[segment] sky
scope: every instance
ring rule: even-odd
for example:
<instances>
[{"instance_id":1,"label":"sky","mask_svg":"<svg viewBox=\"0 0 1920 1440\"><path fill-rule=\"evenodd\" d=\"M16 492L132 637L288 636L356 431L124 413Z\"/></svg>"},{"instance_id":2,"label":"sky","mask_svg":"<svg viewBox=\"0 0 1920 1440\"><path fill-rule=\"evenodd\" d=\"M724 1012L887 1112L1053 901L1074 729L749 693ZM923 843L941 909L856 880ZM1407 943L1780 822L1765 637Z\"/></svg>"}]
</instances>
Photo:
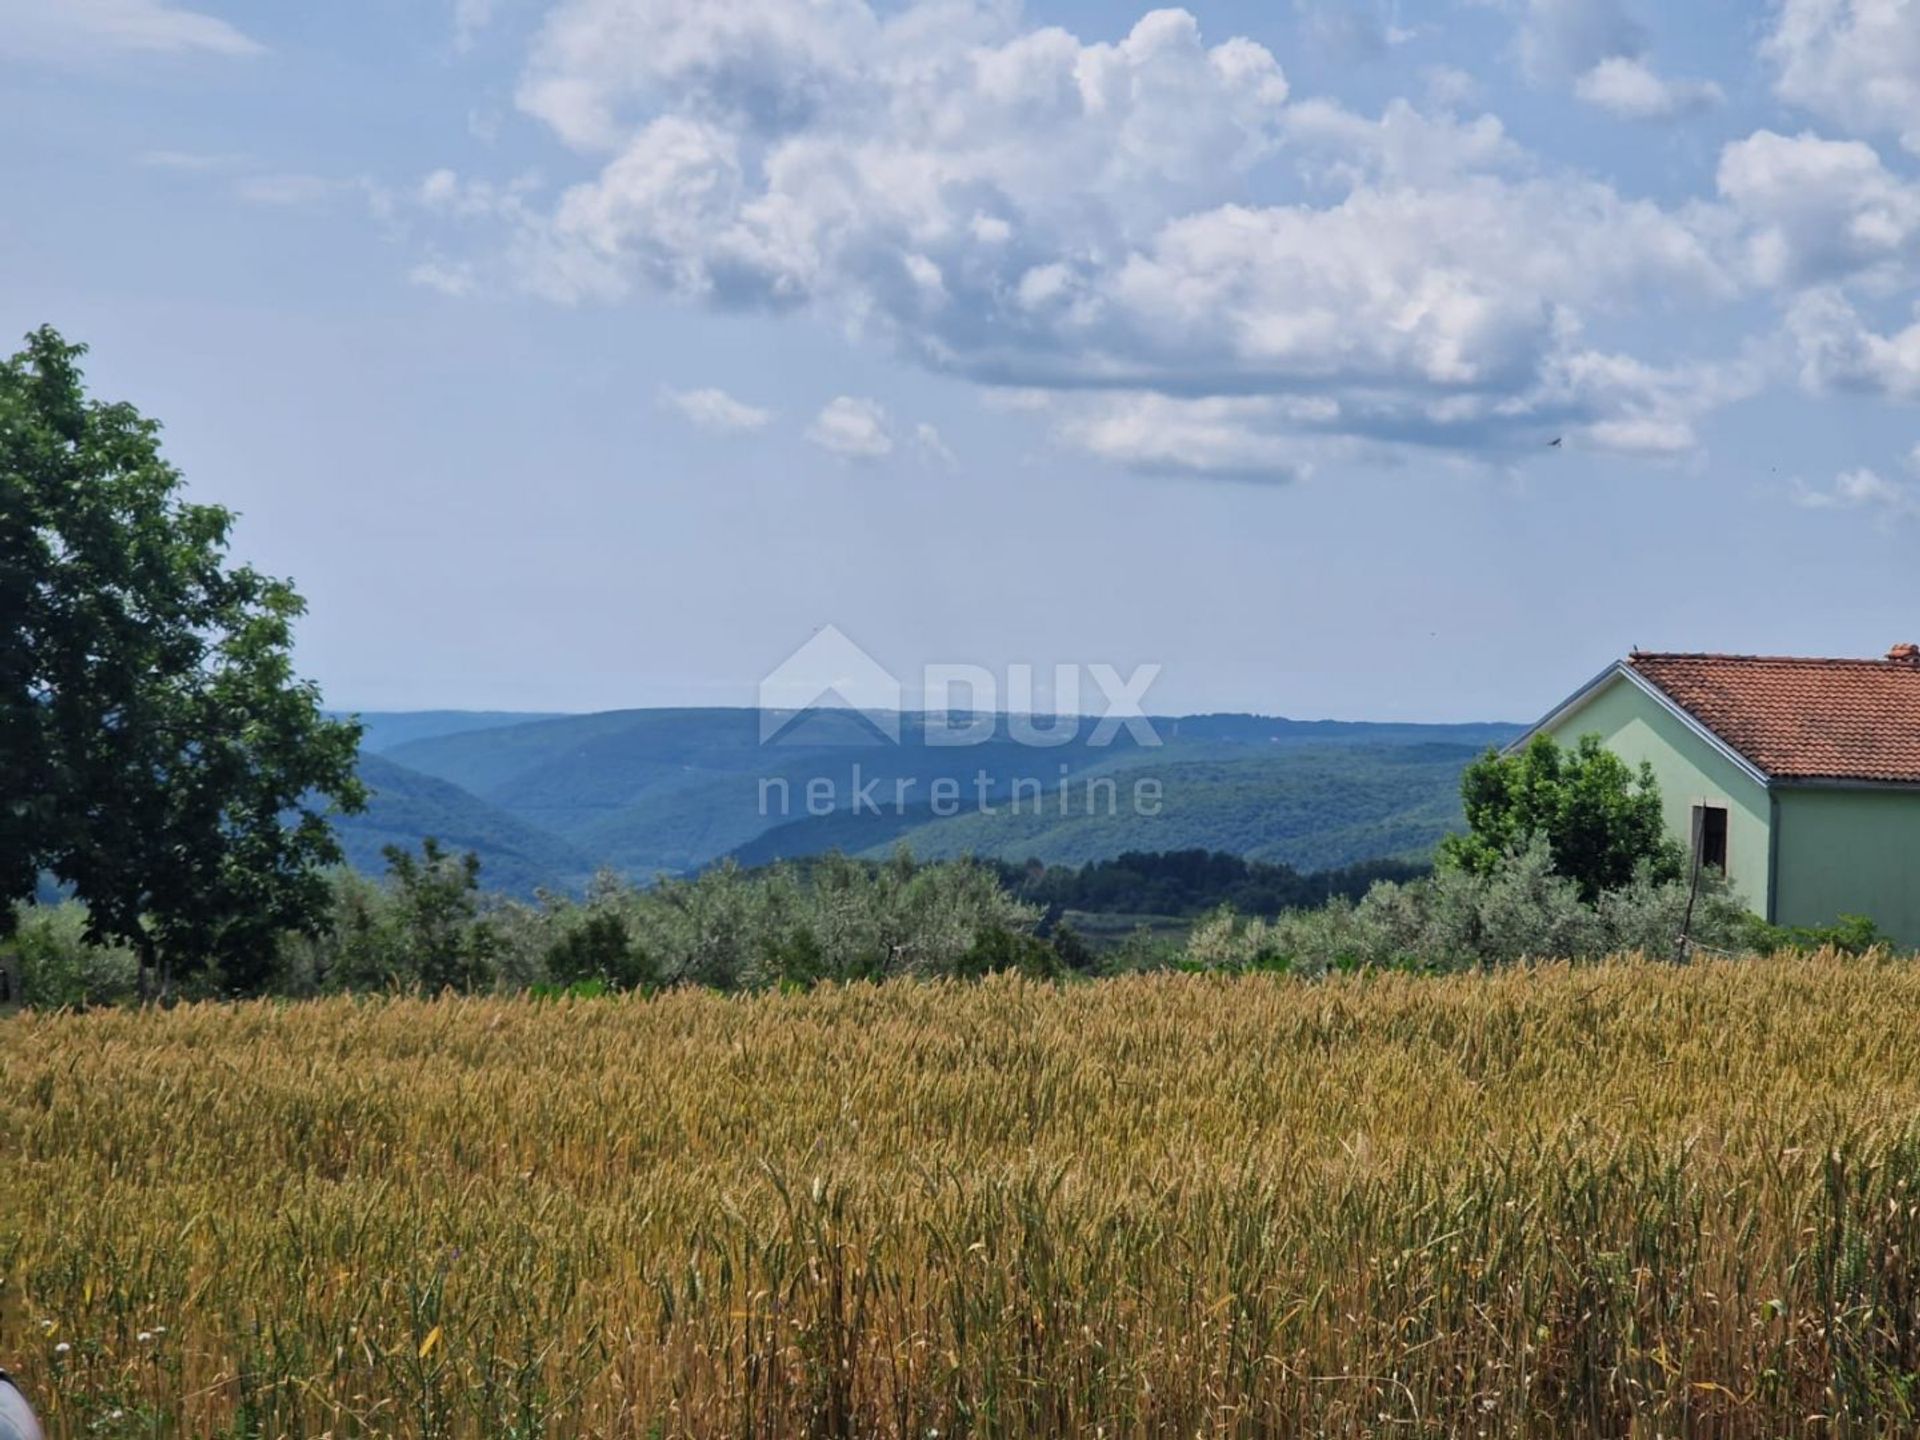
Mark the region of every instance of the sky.
<instances>
[{"instance_id":1,"label":"sky","mask_svg":"<svg viewBox=\"0 0 1920 1440\"><path fill-rule=\"evenodd\" d=\"M1077 665L1160 666L1145 708L1404 720L1530 719L1629 648L1871 656L1920 635L1920 0L1431 0L1220 0L1160 11L1085 0L331 0L327 5L0 0L0 330L49 324L88 346L91 385L156 417L194 495L237 510L236 554L295 581L309 603L297 659L335 707L559 710L753 703L756 682L827 624L903 676L929 665L1036 666Z\"/></svg>"}]
</instances>

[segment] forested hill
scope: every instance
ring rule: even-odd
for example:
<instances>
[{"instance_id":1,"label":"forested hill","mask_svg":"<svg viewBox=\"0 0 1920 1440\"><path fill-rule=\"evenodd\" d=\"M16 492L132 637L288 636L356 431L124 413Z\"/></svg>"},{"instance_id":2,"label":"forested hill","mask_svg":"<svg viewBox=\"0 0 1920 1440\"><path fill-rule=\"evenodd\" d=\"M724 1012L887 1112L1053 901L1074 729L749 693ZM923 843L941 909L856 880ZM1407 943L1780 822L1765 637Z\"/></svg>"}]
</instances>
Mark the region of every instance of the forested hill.
<instances>
[{"instance_id":1,"label":"forested hill","mask_svg":"<svg viewBox=\"0 0 1920 1440\"><path fill-rule=\"evenodd\" d=\"M338 824L350 865L372 874L383 870L382 848L392 843L414 851L427 835L441 840L449 849L480 854L487 887L523 896L540 887L574 889L584 884L594 867L584 854L560 837L530 824L448 782L396 764L379 755L362 752L359 773L369 792L367 811Z\"/></svg>"},{"instance_id":2,"label":"forested hill","mask_svg":"<svg viewBox=\"0 0 1920 1440\"><path fill-rule=\"evenodd\" d=\"M812 711L770 744L761 744L759 712L748 709L654 709L567 716L527 716L451 711L366 715L365 772L381 795L370 814L342 824L355 864L377 867L379 846L429 834L482 855L484 883L519 892L543 883L571 889L600 864L640 877L693 871L729 855L749 864L827 851L883 856L902 840L927 857L963 854L1080 865L1134 851L1205 850L1318 871L1380 858L1421 858L1459 818L1457 777L1475 754L1520 732L1509 724L1421 725L1299 721L1233 714L1157 718L1159 745L1091 743L1091 724L1067 744L1039 747L1014 743L1003 721L983 745L930 744L925 717L904 715L898 744L853 712ZM1143 781L1159 798L1151 807L1135 804Z\"/></svg>"}]
</instances>

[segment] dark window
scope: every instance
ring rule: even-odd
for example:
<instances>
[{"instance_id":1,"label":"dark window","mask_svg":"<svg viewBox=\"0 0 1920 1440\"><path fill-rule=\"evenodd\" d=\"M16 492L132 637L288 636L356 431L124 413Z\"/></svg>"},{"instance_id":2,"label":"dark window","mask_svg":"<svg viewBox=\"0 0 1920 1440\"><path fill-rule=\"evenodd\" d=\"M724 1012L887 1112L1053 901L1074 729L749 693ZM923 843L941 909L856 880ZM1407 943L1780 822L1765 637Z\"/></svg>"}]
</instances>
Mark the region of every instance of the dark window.
<instances>
[{"instance_id":1,"label":"dark window","mask_svg":"<svg viewBox=\"0 0 1920 1440\"><path fill-rule=\"evenodd\" d=\"M1726 807L1701 805L1693 808L1694 849L1695 859L1700 866L1726 872L1727 864L1729 812Z\"/></svg>"}]
</instances>

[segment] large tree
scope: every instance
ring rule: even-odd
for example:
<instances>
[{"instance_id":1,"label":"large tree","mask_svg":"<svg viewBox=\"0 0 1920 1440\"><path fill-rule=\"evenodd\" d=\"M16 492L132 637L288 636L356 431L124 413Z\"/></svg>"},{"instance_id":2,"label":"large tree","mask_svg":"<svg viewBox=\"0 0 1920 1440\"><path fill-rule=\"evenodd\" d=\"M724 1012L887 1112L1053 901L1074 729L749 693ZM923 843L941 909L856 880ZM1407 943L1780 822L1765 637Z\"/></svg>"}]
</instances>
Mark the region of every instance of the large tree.
<instances>
[{"instance_id":1,"label":"large tree","mask_svg":"<svg viewBox=\"0 0 1920 1440\"><path fill-rule=\"evenodd\" d=\"M1682 871L1683 851L1666 832L1658 784L1649 764L1630 767L1592 735L1583 736L1569 749L1543 733L1516 754L1489 752L1466 769L1461 789L1469 831L1442 841L1440 863L1479 873L1491 873L1537 834L1547 840L1557 872L1575 881L1587 901L1629 882L1640 865L1650 866L1657 880L1677 878Z\"/></svg>"},{"instance_id":2,"label":"large tree","mask_svg":"<svg viewBox=\"0 0 1920 1440\"><path fill-rule=\"evenodd\" d=\"M85 350L44 327L0 367L0 744L0 932L14 924L15 903L31 901L39 873L52 872L87 905L92 941L127 943L140 955L143 992L156 971L214 969L228 986L247 988L264 974L276 933L317 925L327 899L322 870L341 861L328 809L357 810L365 798L354 773L359 727L326 717L316 688L292 672L290 626L305 606L290 585L229 560L230 511L184 498L181 475L160 456L157 425L128 406L89 399L78 364Z\"/></svg>"}]
</instances>

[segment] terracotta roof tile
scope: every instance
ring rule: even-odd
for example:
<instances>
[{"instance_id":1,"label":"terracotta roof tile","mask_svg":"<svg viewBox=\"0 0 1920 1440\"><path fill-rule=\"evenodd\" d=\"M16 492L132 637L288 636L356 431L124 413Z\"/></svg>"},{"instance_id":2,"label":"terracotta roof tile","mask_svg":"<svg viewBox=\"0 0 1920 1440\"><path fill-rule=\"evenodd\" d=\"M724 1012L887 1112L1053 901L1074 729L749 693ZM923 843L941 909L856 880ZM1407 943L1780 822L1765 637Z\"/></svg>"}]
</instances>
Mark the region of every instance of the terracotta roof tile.
<instances>
[{"instance_id":1,"label":"terracotta roof tile","mask_svg":"<svg viewBox=\"0 0 1920 1440\"><path fill-rule=\"evenodd\" d=\"M1691 654L1634 653L1628 664L1761 770L1774 777L1920 783L1920 652L1903 645L1881 660L1830 659Z\"/></svg>"}]
</instances>

